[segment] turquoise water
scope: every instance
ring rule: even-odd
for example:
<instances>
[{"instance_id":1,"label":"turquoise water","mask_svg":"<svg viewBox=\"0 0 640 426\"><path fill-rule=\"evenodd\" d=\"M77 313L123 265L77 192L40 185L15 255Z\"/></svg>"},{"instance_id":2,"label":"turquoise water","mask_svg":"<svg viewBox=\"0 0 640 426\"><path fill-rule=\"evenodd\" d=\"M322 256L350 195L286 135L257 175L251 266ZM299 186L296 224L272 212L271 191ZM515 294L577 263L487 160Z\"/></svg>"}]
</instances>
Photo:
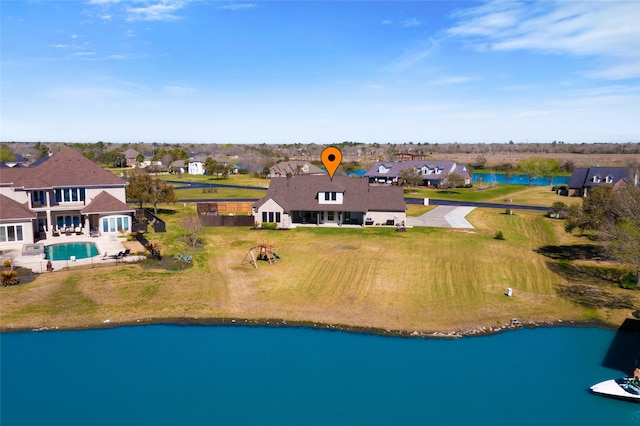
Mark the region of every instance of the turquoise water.
<instances>
[{"instance_id":1,"label":"turquoise water","mask_svg":"<svg viewBox=\"0 0 640 426\"><path fill-rule=\"evenodd\" d=\"M507 177L507 175L503 173L488 174L480 173L472 174L472 182L480 182L504 184L514 184L529 185L529 176L518 174ZM535 178L532 182L533 185L540 186L551 186L552 177L547 176L545 177L541 177ZM568 185L571 176L553 176L553 185Z\"/></svg>"},{"instance_id":2,"label":"turquoise water","mask_svg":"<svg viewBox=\"0 0 640 426\"><path fill-rule=\"evenodd\" d=\"M445 340L407 339L304 329L222 327L141 326L89 331L7 333L1 335L1 425L456 425L640 425L640 405L591 395L588 386L623 373L601 366L615 333L599 329L564 328L519 330L493 336Z\"/></svg>"},{"instance_id":3,"label":"turquoise water","mask_svg":"<svg viewBox=\"0 0 640 426\"><path fill-rule=\"evenodd\" d=\"M51 245L45 247L45 258L52 260L69 260L71 256L75 256L77 259L81 259L96 256L99 254L97 248L94 243L85 242L83 243L67 243Z\"/></svg>"}]
</instances>

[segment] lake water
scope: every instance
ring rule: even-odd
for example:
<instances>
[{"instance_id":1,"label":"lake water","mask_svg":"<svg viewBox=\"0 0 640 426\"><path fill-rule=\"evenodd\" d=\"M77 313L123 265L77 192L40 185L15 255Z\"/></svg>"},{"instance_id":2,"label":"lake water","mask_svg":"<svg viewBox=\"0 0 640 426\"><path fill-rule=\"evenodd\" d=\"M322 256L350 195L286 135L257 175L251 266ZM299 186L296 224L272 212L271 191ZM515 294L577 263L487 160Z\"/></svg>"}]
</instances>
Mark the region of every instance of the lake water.
<instances>
[{"instance_id":1,"label":"lake water","mask_svg":"<svg viewBox=\"0 0 640 426\"><path fill-rule=\"evenodd\" d=\"M142 326L88 331L6 333L1 335L1 426L26 425L457 425L640 425L640 405L591 395L587 387L597 382L624 374L601 365L615 334L608 330L572 328L523 329L492 336L446 340L410 339L291 328Z\"/></svg>"},{"instance_id":2,"label":"lake water","mask_svg":"<svg viewBox=\"0 0 640 426\"><path fill-rule=\"evenodd\" d=\"M529 176L518 174L508 176L503 173L488 174L474 173L472 176L472 182L480 182L504 184L514 184L529 185ZM533 185L540 186L550 186L552 177L548 176L546 177L541 177L535 178L532 182ZM569 176L553 176L553 185L568 185L570 178Z\"/></svg>"}]
</instances>

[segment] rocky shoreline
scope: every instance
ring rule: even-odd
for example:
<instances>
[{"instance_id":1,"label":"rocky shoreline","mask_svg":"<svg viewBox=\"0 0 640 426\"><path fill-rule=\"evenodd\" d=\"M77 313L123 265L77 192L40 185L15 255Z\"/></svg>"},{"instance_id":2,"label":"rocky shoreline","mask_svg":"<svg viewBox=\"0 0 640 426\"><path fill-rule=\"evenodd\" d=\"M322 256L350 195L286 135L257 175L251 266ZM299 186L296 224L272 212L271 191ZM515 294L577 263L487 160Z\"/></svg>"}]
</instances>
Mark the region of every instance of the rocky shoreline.
<instances>
[{"instance_id":1,"label":"rocky shoreline","mask_svg":"<svg viewBox=\"0 0 640 426\"><path fill-rule=\"evenodd\" d=\"M446 330L421 331L415 330L399 330L369 327L353 326L341 324L330 324L307 321L290 321L279 319L257 319L185 317L181 318L153 318L139 319L134 321L118 322L107 319L98 324L59 327L54 325L36 328L18 328L0 327L0 332L51 331L65 331L99 329L145 325L209 326L235 326L258 327L293 327L329 330L385 336L420 338L452 339L477 336L487 336L522 328L553 327L590 327L616 330L616 326L601 321L591 320L578 321L574 320L521 320L514 318L507 324L491 326L476 326L469 328Z\"/></svg>"}]
</instances>

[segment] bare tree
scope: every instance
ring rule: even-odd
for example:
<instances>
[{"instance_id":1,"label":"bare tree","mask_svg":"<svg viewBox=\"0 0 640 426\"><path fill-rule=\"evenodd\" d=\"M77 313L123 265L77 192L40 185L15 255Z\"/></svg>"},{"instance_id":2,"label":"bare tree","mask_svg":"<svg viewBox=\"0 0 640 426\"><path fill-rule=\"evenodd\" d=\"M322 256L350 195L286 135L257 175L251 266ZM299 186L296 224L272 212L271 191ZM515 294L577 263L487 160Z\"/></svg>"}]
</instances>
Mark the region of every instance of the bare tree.
<instances>
[{"instance_id":1,"label":"bare tree","mask_svg":"<svg viewBox=\"0 0 640 426\"><path fill-rule=\"evenodd\" d=\"M198 216L187 216L182 219L182 226L185 231L185 238L187 238L191 246L195 249L197 245L198 241L198 233L202 230L203 226Z\"/></svg>"}]
</instances>

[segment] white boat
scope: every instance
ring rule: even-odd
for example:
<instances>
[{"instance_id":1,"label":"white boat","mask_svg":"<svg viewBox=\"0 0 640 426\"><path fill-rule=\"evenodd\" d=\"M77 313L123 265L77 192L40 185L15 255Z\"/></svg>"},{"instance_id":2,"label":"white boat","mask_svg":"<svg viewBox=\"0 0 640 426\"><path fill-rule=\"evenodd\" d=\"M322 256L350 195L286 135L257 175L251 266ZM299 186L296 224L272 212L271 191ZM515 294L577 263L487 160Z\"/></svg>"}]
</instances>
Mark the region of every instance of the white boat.
<instances>
[{"instance_id":1,"label":"white boat","mask_svg":"<svg viewBox=\"0 0 640 426\"><path fill-rule=\"evenodd\" d=\"M591 386L590 390L594 393L605 396L629 401L640 402L640 385L638 381L631 377L626 377L624 378L607 380Z\"/></svg>"}]
</instances>

